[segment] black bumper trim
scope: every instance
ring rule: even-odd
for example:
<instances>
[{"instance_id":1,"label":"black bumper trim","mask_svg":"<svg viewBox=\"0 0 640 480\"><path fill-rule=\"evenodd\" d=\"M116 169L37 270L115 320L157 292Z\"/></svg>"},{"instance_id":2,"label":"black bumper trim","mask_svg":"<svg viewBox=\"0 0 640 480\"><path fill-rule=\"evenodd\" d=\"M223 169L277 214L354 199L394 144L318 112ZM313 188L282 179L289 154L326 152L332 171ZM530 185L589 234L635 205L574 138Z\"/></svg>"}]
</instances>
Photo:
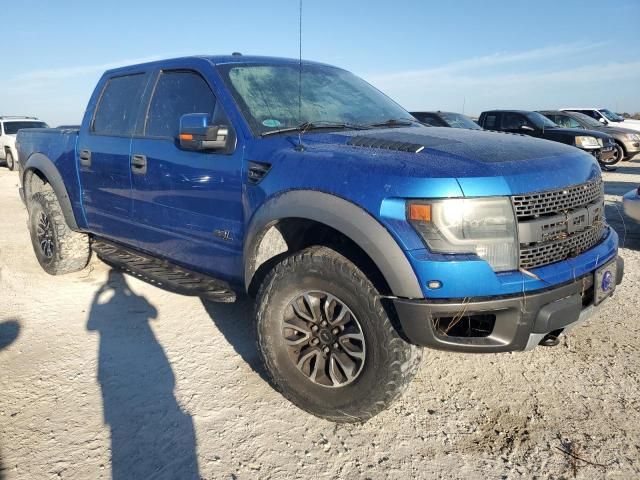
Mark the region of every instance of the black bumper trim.
<instances>
[{"instance_id":1,"label":"black bumper trim","mask_svg":"<svg viewBox=\"0 0 640 480\"><path fill-rule=\"evenodd\" d=\"M529 294L478 301L467 301L455 300L445 303L422 300L394 299L394 304L404 333L411 343L437 349L464 352L500 352L524 350L529 345L531 335L543 334L563 329L577 322L585 310L592 307L593 275L587 275L573 282L539 292ZM495 325L490 335L485 337L457 337L442 335L436 331L433 319L460 315L462 311L464 316L480 314L495 314ZM624 274L624 263L621 257L616 257L617 273L616 284L620 284Z\"/></svg>"}]
</instances>

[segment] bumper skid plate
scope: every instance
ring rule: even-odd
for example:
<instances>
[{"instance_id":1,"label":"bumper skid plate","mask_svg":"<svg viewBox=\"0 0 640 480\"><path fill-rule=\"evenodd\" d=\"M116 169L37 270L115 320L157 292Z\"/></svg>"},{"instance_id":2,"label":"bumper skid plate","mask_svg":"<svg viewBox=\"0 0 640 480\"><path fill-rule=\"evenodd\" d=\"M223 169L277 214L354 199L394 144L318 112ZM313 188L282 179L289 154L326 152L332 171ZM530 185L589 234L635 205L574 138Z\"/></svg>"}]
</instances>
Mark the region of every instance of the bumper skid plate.
<instances>
[{"instance_id":1,"label":"bumper skid plate","mask_svg":"<svg viewBox=\"0 0 640 480\"><path fill-rule=\"evenodd\" d=\"M395 299L394 304L405 335L414 344L445 350L467 352L499 352L525 350L535 347L550 332L560 333L570 329L589 318L598 307L593 303L598 289L602 284L602 271L610 271L615 275L613 288L622 281L624 266L623 258L617 257L598 271L560 286L527 294L496 298L446 302L423 300ZM460 330L451 327L469 324L468 332L473 332L472 322L481 322L484 333L456 336ZM604 268L613 264L613 268Z\"/></svg>"}]
</instances>

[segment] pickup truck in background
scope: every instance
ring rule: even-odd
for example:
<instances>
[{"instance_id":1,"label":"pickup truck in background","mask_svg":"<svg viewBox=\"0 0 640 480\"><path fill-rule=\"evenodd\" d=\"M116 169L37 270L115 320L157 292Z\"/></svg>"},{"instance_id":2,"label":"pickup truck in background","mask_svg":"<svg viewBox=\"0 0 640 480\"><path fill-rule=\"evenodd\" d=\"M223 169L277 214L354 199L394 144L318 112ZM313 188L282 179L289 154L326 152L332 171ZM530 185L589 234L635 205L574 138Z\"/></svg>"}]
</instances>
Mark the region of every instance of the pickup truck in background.
<instances>
[{"instance_id":1,"label":"pickup truck in background","mask_svg":"<svg viewBox=\"0 0 640 480\"><path fill-rule=\"evenodd\" d=\"M574 146L593 155L604 168L610 167L622 159L616 157L616 142L610 135L598 131L577 129L561 128L556 124L543 115L537 112L517 110L493 110L481 113L478 123L483 129L498 131L528 135Z\"/></svg>"},{"instance_id":2,"label":"pickup truck in background","mask_svg":"<svg viewBox=\"0 0 640 480\"><path fill-rule=\"evenodd\" d=\"M9 170L15 170L17 166L16 138L17 134L20 129L38 128L48 128L48 125L34 117L14 116L0 116L0 159L3 160Z\"/></svg>"},{"instance_id":3,"label":"pickup truck in background","mask_svg":"<svg viewBox=\"0 0 640 480\"><path fill-rule=\"evenodd\" d=\"M525 136L464 129L425 127L394 102L356 76L336 67L307 61L234 55L178 58L106 71L94 90L79 130L21 130L18 136L21 192L29 213L29 228L35 255L45 271L56 276L85 268L93 251L105 261L175 291L226 303L245 293L255 298L258 347L273 385L300 408L336 422L362 422L388 407L417 373L423 346L458 352L506 352L558 344L558 336L590 317L621 281L624 264L617 254L618 236L605 222L602 173L593 157L576 148Z\"/></svg>"}]
</instances>

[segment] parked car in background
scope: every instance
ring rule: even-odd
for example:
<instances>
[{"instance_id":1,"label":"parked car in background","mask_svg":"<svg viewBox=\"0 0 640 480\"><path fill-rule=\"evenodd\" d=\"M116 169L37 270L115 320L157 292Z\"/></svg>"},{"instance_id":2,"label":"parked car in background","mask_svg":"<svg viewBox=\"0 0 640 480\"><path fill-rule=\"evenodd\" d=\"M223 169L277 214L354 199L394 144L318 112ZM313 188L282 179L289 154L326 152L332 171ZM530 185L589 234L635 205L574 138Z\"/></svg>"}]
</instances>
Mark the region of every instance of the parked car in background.
<instances>
[{"instance_id":1,"label":"parked car in background","mask_svg":"<svg viewBox=\"0 0 640 480\"><path fill-rule=\"evenodd\" d=\"M18 157L15 143L18 130L32 128L48 128L47 124L39 120L35 117L17 116L0 116L0 158L11 171L17 168L17 161Z\"/></svg>"},{"instance_id":2,"label":"parked car in background","mask_svg":"<svg viewBox=\"0 0 640 480\"><path fill-rule=\"evenodd\" d=\"M584 129L599 131L612 136L616 142L616 160L627 160L633 158L636 154L640 153L640 132L629 129L616 126L603 124L591 117L582 113L569 111L551 110L538 111L561 127L565 128Z\"/></svg>"},{"instance_id":3,"label":"parked car in background","mask_svg":"<svg viewBox=\"0 0 640 480\"><path fill-rule=\"evenodd\" d=\"M542 114L533 111L515 110L493 110L480 113L479 125L485 129L522 134L554 141L577 147L593 155L604 168L608 167L616 163L615 156L616 141L609 135L596 131L590 130L561 128Z\"/></svg>"},{"instance_id":4,"label":"parked car in background","mask_svg":"<svg viewBox=\"0 0 640 480\"><path fill-rule=\"evenodd\" d=\"M627 119L608 109L604 108L563 108L559 110L577 112L582 113L593 118L602 124L605 125L617 126L627 128L638 131L640 131L640 120Z\"/></svg>"},{"instance_id":5,"label":"parked car in background","mask_svg":"<svg viewBox=\"0 0 640 480\"><path fill-rule=\"evenodd\" d=\"M628 216L633 219L637 222L640 222L640 185L638 188L629 192L623 196L623 205L624 213Z\"/></svg>"},{"instance_id":6,"label":"parked car in background","mask_svg":"<svg viewBox=\"0 0 640 480\"><path fill-rule=\"evenodd\" d=\"M462 128L476 130L481 130L482 128L470 118L463 114L451 112L435 111L409 112L422 123L429 126L443 127Z\"/></svg>"},{"instance_id":7,"label":"parked car in background","mask_svg":"<svg viewBox=\"0 0 640 480\"><path fill-rule=\"evenodd\" d=\"M56 276L86 268L92 250L108 262L164 287L222 302L234 301L239 294L255 297L257 342L267 373L277 390L306 411L336 422L363 422L387 407L403 392L418 370L422 346L461 352L505 352L559 344L558 335L590 317L622 280L624 266L618 251L618 235L605 222L603 181L595 158L573 147L519 135L463 129L426 127L378 90L347 71L324 64L289 59L234 56L180 58L115 69L104 74L90 98L80 131L51 129L23 130L19 133L20 193L28 208L31 240L36 258L45 271ZM42 291L43 303L51 292Z\"/></svg>"}]
</instances>

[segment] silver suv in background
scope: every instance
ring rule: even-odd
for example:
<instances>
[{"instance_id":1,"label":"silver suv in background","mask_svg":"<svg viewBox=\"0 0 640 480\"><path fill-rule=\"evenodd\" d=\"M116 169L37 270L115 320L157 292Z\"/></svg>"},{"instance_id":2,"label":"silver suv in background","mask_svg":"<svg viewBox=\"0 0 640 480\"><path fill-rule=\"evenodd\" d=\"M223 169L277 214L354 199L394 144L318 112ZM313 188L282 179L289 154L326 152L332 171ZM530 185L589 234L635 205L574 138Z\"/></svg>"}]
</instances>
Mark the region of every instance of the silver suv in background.
<instances>
[{"instance_id":1,"label":"silver suv in background","mask_svg":"<svg viewBox=\"0 0 640 480\"><path fill-rule=\"evenodd\" d=\"M541 110L540 113L558 125L565 128L570 128L594 130L605 133L613 137L616 143L616 161L623 160L628 160L632 158L640 152L640 132L619 126L610 125L604 125L590 116L577 112L569 111L547 110Z\"/></svg>"},{"instance_id":2,"label":"silver suv in background","mask_svg":"<svg viewBox=\"0 0 640 480\"><path fill-rule=\"evenodd\" d=\"M17 116L0 116L0 158L10 170L15 170L18 165L17 161L18 159L15 142L18 130L32 128L48 128L48 125L35 117Z\"/></svg>"}]
</instances>

